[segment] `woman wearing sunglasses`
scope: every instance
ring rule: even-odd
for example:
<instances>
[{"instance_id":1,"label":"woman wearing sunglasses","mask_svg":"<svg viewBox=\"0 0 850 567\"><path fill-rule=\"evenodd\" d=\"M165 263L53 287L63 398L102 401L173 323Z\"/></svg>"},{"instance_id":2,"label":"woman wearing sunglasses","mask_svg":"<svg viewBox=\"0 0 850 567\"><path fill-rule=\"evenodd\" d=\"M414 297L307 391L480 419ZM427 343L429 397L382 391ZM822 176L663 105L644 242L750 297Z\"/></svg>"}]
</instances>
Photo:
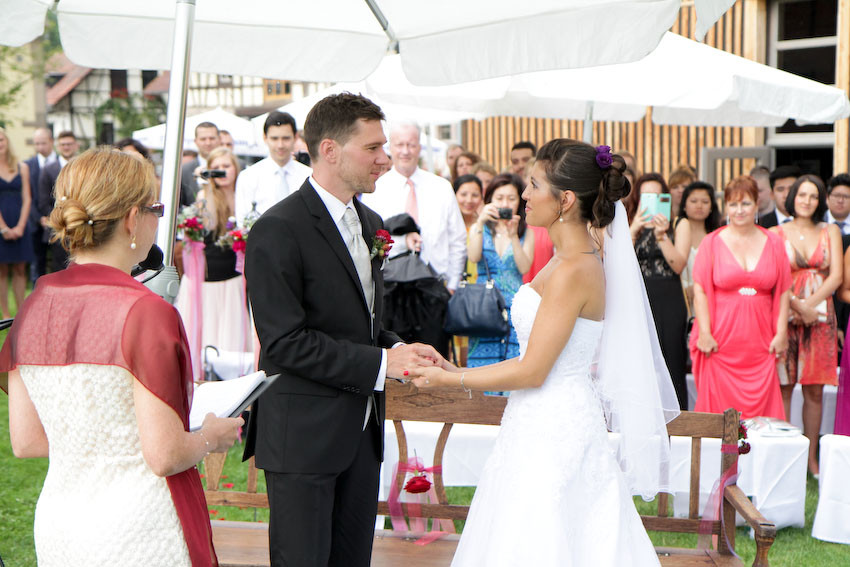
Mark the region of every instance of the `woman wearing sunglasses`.
<instances>
[{"instance_id":1,"label":"woman wearing sunglasses","mask_svg":"<svg viewBox=\"0 0 850 567\"><path fill-rule=\"evenodd\" d=\"M189 352L180 317L173 307L129 276L133 266L145 258L154 240L163 204L155 202L157 190L152 164L114 149L100 148L87 151L64 167L55 184L56 203L48 222L73 261L67 269L43 276L18 315L0 353L0 386L9 393L10 435L16 457L49 457L49 466L35 514L34 537L39 566L90 565L146 565L217 566L205 500L196 465L209 452L225 452L233 443L243 419L220 419L209 413L199 431L187 431L192 384Z\"/></svg>"}]
</instances>

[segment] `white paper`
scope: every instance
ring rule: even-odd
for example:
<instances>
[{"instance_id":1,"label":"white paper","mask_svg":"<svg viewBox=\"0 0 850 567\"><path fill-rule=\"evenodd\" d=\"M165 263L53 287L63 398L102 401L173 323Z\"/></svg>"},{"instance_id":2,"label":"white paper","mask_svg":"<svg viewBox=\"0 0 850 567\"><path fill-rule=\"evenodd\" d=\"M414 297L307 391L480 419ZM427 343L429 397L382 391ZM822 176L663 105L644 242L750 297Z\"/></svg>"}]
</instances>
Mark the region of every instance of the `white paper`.
<instances>
[{"instance_id":1,"label":"white paper","mask_svg":"<svg viewBox=\"0 0 850 567\"><path fill-rule=\"evenodd\" d=\"M190 413L190 430L193 431L201 428L204 419L208 413L213 413L219 417L228 417L266 378L265 371L260 371L230 380L225 381L207 382L195 388Z\"/></svg>"}]
</instances>

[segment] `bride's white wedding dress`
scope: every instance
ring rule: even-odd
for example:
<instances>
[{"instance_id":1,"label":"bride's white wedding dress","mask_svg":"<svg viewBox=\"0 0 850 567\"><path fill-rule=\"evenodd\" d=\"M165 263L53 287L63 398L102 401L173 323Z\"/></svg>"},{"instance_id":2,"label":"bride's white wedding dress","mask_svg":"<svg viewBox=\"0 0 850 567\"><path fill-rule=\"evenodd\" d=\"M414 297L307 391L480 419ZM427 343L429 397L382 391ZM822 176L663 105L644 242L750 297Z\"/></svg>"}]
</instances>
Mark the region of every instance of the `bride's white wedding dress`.
<instances>
[{"instance_id":1,"label":"bride's white wedding dress","mask_svg":"<svg viewBox=\"0 0 850 567\"><path fill-rule=\"evenodd\" d=\"M615 457L609 448L603 410L589 373L602 336L603 323L579 317L567 344L541 387L512 392L503 416L500 432L484 470L452 566L603 566L658 565L659 561L636 510ZM512 320L519 340L521 357L525 354L534 319L542 298L528 285L523 285L515 296L512 311Z\"/></svg>"}]
</instances>

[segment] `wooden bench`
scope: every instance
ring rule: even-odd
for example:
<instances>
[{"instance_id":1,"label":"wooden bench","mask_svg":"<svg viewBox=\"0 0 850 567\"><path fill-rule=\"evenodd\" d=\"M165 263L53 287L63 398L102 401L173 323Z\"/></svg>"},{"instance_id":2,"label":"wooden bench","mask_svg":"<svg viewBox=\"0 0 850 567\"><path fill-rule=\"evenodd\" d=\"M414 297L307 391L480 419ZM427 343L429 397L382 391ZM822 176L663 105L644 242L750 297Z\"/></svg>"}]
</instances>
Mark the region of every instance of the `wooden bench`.
<instances>
[{"instance_id":1,"label":"wooden bench","mask_svg":"<svg viewBox=\"0 0 850 567\"><path fill-rule=\"evenodd\" d=\"M442 429L435 446L433 466L442 466L445 447L454 424L499 425L507 398L487 396L474 391L471 400L462 390L438 389L420 392L413 386L387 382L387 419L393 422L397 436L400 462L408 462L408 448L402 420L443 423ZM669 518L669 496L659 493L657 515L641 517L647 530L698 534L700 522L699 509L701 438L719 438L723 444L737 444L738 413L730 408L723 415L686 412L668 425L668 435L692 437L689 518ZM768 567L768 550L776 535L775 526L766 520L737 486L733 484L724 489L724 524L717 520L711 524L711 533L719 536L717 550L668 548L656 548L663 566L742 566L726 544L726 540L734 548L735 534L735 513L740 514L754 530L757 549L754 567ZM458 534L449 534L425 546L414 544L418 536L389 530L376 530L372 563L372 567L444 567L450 564L459 539ZM243 522L213 521L213 536L221 567L240 567L269 566L267 524ZM206 460L207 499L210 506L268 507L266 495L256 493L257 472L252 459L249 463L248 485L246 492L218 491L224 455L211 455ZM434 519L465 520L469 507L448 504L442 474L435 472L433 478L438 504L420 504L418 517ZM722 471L737 461L737 454L722 454L721 465ZM382 500L378 505L378 514L389 515L389 504ZM401 471L396 479L400 489L405 478ZM405 503L401 506L406 517L411 511ZM725 527L726 538L720 535Z\"/></svg>"}]
</instances>

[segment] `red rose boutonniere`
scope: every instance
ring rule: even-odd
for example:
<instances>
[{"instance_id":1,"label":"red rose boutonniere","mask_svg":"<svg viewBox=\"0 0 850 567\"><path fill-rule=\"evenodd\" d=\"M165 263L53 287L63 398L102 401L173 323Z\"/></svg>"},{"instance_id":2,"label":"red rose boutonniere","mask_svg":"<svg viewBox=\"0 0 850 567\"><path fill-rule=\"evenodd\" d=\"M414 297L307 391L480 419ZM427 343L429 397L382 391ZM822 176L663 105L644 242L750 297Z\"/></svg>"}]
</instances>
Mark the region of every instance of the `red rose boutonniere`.
<instances>
[{"instance_id":1,"label":"red rose boutonniere","mask_svg":"<svg viewBox=\"0 0 850 567\"><path fill-rule=\"evenodd\" d=\"M383 230L378 230L373 238L370 255L370 259L377 257L380 259L384 259L392 248L393 240L389 232L382 229Z\"/></svg>"}]
</instances>

